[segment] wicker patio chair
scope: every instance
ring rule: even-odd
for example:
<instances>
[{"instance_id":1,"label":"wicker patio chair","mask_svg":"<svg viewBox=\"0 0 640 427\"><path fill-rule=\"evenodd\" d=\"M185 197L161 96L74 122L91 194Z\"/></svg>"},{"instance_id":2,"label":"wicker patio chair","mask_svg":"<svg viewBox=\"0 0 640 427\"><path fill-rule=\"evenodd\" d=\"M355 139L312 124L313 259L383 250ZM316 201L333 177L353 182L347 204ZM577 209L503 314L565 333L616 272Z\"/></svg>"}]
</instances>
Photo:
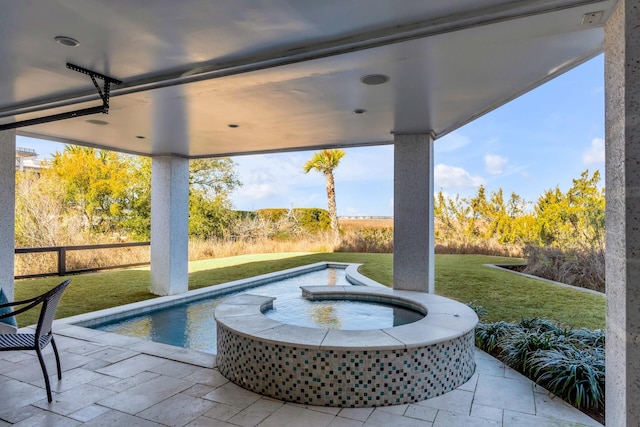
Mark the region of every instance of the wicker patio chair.
<instances>
[{"instance_id":1,"label":"wicker patio chair","mask_svg":"<svg viewBox=\"0 0 640 427\"><path fill-rule=\"evenodd\" d=\"M58 375L58 379L61 380L61 366L58 352L52 332L52 324L57 306L62 294L71 281L66 280L54 288L39 296L24 300L0 304L0 308L9 307L18 307L13 312L0 314L0 319L22 313L38 306L42 305L35 333L0 334L0 351L34 350L37 354L43 372L47 393L48 401L52 402L52 395L47 371L42 354L42 350L51 342L55 356Z\"/></svg>"}]
</instances>

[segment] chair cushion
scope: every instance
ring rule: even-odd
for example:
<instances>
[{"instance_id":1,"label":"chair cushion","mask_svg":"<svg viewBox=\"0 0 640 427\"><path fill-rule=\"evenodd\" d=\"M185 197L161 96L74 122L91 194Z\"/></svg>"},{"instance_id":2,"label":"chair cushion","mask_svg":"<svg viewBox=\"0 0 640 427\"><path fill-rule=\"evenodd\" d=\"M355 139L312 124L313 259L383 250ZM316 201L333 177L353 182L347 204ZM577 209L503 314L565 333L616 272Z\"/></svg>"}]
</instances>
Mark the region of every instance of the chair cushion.
<instances>
[{"instance_id":1,"label":"chair cushion","mask_svg":"<svg viewBox=\"0 0 640 427\"><path fill-rule=\"evenodd\" d=\"M22 348L35 349L35 334L17 333L19 334L6 334L4 335L0 334L0 351L4 350L8 350L12 348ZM41 349L45 347L51 340L51 335L40 336L39 343Z\"/></svg>"},{"instance_id":2,"label":"chair cushion","mask_svg":"<svg viewBox=\"0 0 640 427\"><path fill-rule=\"evenodd\" d=\"M17 328L17 324L15 316L9 316L0 320L1 323L8 325L14 328L14 333ZM2 288L0 286L0 304L3 304L9 302ZM7 307L3 308L0 308L0 314L9 313L13 311L11 307Z\"/></svg>"}]
</instances>

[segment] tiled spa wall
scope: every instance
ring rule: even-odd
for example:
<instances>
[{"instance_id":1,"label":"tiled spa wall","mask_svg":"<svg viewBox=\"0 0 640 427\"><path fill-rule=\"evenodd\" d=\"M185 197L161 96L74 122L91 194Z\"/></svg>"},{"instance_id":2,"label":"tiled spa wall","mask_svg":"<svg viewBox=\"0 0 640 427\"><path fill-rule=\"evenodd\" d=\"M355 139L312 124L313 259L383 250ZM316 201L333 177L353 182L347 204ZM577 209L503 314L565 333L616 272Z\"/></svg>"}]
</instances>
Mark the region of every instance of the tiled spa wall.
<instances>
[{"instance_id":1,"label":"tiled spa wall","mask_svg":"<svg viewBox=\"0 0 640 427\"><path fill-rule=\"evenodd\" d=\"M364 407L395 405L415 402L439 395L456 388L464 383L473 375L475 368L473 331L448 341L417 348L403 349L380 349L356 350L323 348L317 349L289 346L258 341L254 338L237 334L218 323L218 368L223 375L240 386L260 394L282 400L321 406Z\"/></svg>"}]
</instances>

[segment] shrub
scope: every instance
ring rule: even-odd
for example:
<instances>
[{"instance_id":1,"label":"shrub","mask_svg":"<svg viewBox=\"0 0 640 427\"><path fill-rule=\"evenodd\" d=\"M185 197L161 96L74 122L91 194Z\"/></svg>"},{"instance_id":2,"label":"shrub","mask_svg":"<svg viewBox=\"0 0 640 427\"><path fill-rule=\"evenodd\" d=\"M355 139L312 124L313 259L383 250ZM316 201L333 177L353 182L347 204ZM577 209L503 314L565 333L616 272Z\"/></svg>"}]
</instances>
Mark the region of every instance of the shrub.
<instances>
[{"instance_id":1,"label":"shrub","mask_svg":"<svg viewBox=\"0 0 640 427\"><path fill-rule=\"evenodd\" d=\"M499 322L491 324L479 324L475 330L476 343L478 347L495 355L508 365L529 376L534 381L579 409L586 409L592 411L600 411L604 408L605 382L605 357L604 353L605 333L600 330L562 328L547 319L529 318L516 323Z\"/></svg>"},{"instance_id":2,"label":"shrub","mask_svg":"<svg viewBox=\"0 0 640 427\"><path fill-rule=\"evenodd\" d=\"M316 208L295 208L293 209L261 209L256 211L257 217L263 221L274 224L276 228L280 230L280 237L288 237L295 236L298 232L313 233L318 233L330 230L330 220L328 212L324 209Z\"/></svg>"},{"instance_id":3,"label":"shrub","mask_svg":"<svg viewBox=\"0 0 640 427\"><path fill-rule=\"evenodd\" d=\"M566 400L579 409L585 408L594 409L604 408L605 366L604 350L600 349L590 351L573 348L564 348L538 352L530 358L530 369L537 383L542 385L556 395Z\"/></svg>"},{"instance_id":4,"label":"shrub","mask_svg":"<svg viewBox=\"0 0 640 427\"><path fill-rule=\"evenodd\" d=\"M567 331L567 337L569 341L573 343L576 347L585 349L590 348L598 349L599 348L605 348L606 338L605 332L601 330L591 330L584 328L573 330Z\"/></svg>"},{"instance_id":5,"label":"shrub","mask_svg":"<svg viewBox=\"0 0 640 427\"><path fill-rule=\"evenodd\" d=\"M565 340L554 331L540 332L533 330L522 329L502 339L500 343L503 348L501 354L505 362L513 368L526 373L529 370L530 358L538 352L543 350L560 349L568 348Z\"/></svg>"},{"instance_id":6,"label":"shrub","mask_svg":"<svg viewBox=\"0 0 640 427\"><path fill-rule=\"evenodd\" d=\"M327 210L318 208L296 208L292 210L291 215L294 220L298 222L301 228L310 233L315 233L327 231L331 229L329 214Z\"/></svg>"},{"instance_id":7,"label":"shrub","mask_svg":"<svg viewBox=\"0 0 640 427\"><path fill-rule=\"evenodd\" d=\"M529 274L564 283L604 292L605 288L605 267L604 250L598 247L562 250L556 247L528 245L524 249L527 265L523 272Z\"/></svg>"},{"instance_id":8,"label":"shrub","mask_svg":"<svg viewBox=\"0 0 640 427\"><path fill-rule=\"evenodd\" d=\"M482 323L478 324L475 331L476 346L488 352L493 353L494 350L500 352L502 349L501 344L504 339L514 332L521 330L520 327L512 323L500 321L495 323L486 324Z\"/></svg>"},{"instance_id":9,"label":"shrub","mask_svg":"<svg viewBox=\"0 0 640 427\"><path fill-rule=\"evenodd\" d=\"M559 327L553 322L547 319L533 318L526 318L521 320L518 324L522 329L528 332L544 333L547 332L561 333L563 330Z\"/></svg>"}]
</instances>

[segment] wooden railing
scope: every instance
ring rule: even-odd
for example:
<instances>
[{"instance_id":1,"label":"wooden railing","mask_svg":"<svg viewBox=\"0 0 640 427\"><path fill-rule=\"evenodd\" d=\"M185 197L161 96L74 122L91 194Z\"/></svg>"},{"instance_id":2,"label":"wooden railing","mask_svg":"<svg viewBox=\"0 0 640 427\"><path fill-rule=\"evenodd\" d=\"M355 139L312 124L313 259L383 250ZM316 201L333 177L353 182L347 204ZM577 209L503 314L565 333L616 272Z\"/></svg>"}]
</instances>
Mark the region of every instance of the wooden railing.
<instances>
[{"instance_id":1,"label":"wooden railing","mask_svg":"<svg viewBox=\"0 0 640 427\"><path fill-rule=\"evenodd\" d=\"M57 275L62 276L71 273L91 272L100 270L132 267L145 265L149 265L149 262L142 262L95 267L91 268L75 269L71 270L67 269L67 252L72 251L118 248L144 246L149 246L151 242L133 242L131 243L119 243L109 244L87 245L65 246L59 246L35 248L15 248L15 254L43 253L50 252L57 253L57 272L52 272L18 275L14 277L18 279L51 276Z\"/></svg>"}]
</instances>

